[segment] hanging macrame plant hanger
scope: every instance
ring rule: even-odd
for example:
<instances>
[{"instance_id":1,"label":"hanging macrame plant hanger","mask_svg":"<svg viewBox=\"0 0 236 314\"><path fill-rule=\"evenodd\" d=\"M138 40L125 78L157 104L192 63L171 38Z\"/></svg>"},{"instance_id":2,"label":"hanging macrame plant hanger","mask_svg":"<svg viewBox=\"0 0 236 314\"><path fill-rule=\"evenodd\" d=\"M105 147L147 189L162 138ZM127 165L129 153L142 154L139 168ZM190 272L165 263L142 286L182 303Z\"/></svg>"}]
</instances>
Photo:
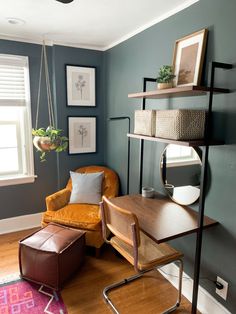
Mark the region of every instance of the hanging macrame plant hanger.
<instances>
[{"instance_id":1,"label":"hanging macrame plant hanger","mask_svg":"<svg viewBox=\"0 0 236 314\"><path fill-rule=\"evenodd\" d=\"M65 151L67 149L68 141L67 137L61 135L62 130L56 128L55 123L55 119L52 99L50 82L49 75L47 54L44 40L43 43L41 53L39 80L36 112L35 127L32 132L34 136L33 143L37 150L41 152L41 156L40 157L41 161L45 161L45 156L47 152L54 150L57 152ZM44 67L45 81L46 85L47 99L48 112L49 120L49 126L46 128L38 128L39 112L41 92L42 78L43 67Z\"/></svg>"},{"instance_id":2,"label":"hanging macrame plant hanger","mask_svg":"<svg viewBox=\"0 0 236 314\"><path fill-rule=\"evenodd\" d=\"M49 119L49 124L51 127L55 127L55 123L53 106L51 93L51 89L49 75L48 65L46 49L45 43L43 40L43 43L41 53L40 69L39 78L38 94L37 101L36 121L35 122L35 129L37 129L38 125L39 107L40 105L41 89L42 80L42 76L43 64L44 66L45 80L46 84L47 98L48 109Z\"/></svg>"}]
</instances>

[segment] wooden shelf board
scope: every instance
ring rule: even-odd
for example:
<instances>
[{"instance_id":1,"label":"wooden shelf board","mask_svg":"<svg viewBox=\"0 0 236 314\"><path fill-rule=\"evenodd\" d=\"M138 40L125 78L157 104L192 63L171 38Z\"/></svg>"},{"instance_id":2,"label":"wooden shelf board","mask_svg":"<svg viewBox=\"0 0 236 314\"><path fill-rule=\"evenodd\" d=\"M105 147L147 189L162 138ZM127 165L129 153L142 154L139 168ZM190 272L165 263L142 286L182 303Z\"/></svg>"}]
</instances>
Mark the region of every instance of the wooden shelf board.
<instances>
[{"instance_id":1,"label":"wooden shelf board","mask_svg":"<svg viewBox=\"0 0 236 314\"><path fill-rule=\"evenodd\" d=\"M188 141L178 140L167 139L142 135L130 133L128 133L127 136L131 138L137 139L141 139L149 141L163 142L164 143L173 144L191 147L206 146L206 142L203 140L192 140ZM211 146L218 145L222 145L225 143L222 141L212 141L208 144Z\"/></svg>"},{"instance_id":2,"label":"wooden shelf board","mask_svg":"<svg viewBox=\"0 0 236 314\"><path fill-rule=\"evenodd\" d=\"M168 89L149 91L145 92L135 93L128 94L128 98L147 98L151 99L166 98L181 97L192 96L196 96L205 95L212 90L208 87L196 86L187 86L183 87L176 87ZM217 88L213 88L214 93L229 93L230 91L229 89Z\"/></svg>"}]
</instances>

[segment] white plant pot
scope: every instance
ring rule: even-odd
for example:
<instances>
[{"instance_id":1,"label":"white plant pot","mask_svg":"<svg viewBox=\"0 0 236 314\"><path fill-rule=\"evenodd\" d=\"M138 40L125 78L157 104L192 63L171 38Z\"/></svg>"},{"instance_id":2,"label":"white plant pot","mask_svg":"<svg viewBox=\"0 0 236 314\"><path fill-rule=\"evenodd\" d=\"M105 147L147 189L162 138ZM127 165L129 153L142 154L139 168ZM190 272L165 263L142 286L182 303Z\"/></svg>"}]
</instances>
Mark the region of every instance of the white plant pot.
<instances>
[{"instance_id":1,"label":"white plant pot","mask_svg":"<svg viewBox=\"0 0 236 314\"><path fill-rule=\"evenodd\" d=\"M34 146L38 149L36 150L43 151L47 151L54 150L58 147L56 145L51 143L51 141L49 137L45 137L35 136L33 140L33 142Z\"/></svg>"}]
</instances>

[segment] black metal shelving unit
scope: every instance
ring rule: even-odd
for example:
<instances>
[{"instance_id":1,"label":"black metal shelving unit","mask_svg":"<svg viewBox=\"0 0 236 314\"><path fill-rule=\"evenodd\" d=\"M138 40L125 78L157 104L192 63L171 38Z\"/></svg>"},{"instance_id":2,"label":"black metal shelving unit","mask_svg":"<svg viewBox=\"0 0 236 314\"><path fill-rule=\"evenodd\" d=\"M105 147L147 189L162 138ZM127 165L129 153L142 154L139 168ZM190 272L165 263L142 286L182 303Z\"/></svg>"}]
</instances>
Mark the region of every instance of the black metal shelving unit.
<instances>
[{"instance_id":1,"label":"black metal shelving unit","mask_svg":"<svg viewBox=\"0 0 236 314\"><path fill-rule=\"evenodd\" d=\"M151 98L151 99L160 98L169 98L204 95L209 94L208 109L205 131L204 141L196 142L190 143L192 142L175 141L175 144L180 145L186 144L188 146L196 147L201 146L203 150L200 191L198 218L198 229L196 239L195 264L194 265L194 280L192 302L192 314L197 314L197 305L200 269L201 261L202 237L205 206L207 174L207 170L209 149L209 146L223 144L216 142L212 142L210 138L210 133L212 122L212 115L213 99L214 93L229 93L229 89L215 88L215 75L216 69L223 69L225 70L232 69L233 65L225 63L213 62L212 61L211 66L210 87L200 87L196 86L185 88L176 88L158 92L159 91L147 92L147 82L155 82L157 79L144 77L143 80L143 93L129 94L129 98L142 98L141 110L145 110L146 106L146 99ZM155 140L151 138L143 136L139 136L132 134L127 134L131 138L137 138L140 140L139 159L139 192L141 193L143 177L143 166L144 144L144 140ZM168 140L155 138L156 141L168 143L171 142Z\"/></svg>"}]
</instances>

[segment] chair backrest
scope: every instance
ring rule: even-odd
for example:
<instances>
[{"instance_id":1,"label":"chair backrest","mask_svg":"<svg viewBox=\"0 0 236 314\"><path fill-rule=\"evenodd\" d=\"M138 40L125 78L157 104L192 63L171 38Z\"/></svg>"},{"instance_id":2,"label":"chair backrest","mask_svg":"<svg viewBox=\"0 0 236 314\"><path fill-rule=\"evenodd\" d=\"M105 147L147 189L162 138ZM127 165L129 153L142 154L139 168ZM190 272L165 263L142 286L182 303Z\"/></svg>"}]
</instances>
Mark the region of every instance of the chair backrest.
<instances>
[{"instance_id":1,"label":"chair backrest","mask_svg":"<svg viewBox=\"0 0 236 314\"><path fill-rule=\"evenodd\" d=\"M102 188L102 195L104 195L109 198L115 197L118 196L119 188L119 179L116 173L112 170L106 167L100 166L89 166L85 167L82 167L75 170L75 172L82 173L87 173L104 172L104 176ZM69 180L66 187L67 188L71 191L72 189L72 183L70 178Z\"/></svg>"},{"instance_id":2,"label":"chair backrest","mask_svg":"<svg viewBox=\"0 0 236 314\"><path fill-rule=\"evenodd\" d=\"M103 234L106 239L106 232L105 228L107 227L113 234L126 243L134 247L138 247L140 244L140 234L138 220L134 214L111 203L107 198L103 196L101 206L102 217L103 227Z\"/></svg>"}]
</instances>

